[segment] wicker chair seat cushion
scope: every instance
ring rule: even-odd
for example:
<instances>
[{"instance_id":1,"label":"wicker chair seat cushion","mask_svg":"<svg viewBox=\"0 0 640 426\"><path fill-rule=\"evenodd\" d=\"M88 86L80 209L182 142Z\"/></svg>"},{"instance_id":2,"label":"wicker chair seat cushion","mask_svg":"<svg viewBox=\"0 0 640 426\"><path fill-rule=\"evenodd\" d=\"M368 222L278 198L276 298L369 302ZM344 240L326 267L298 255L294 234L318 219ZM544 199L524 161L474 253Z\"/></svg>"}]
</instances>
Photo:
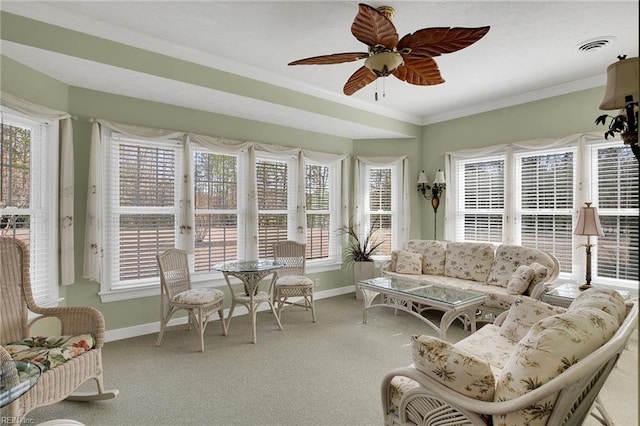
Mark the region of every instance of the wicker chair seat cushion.
<instances>
[{"instance_id":1,"label":"wicker chair seat cushion","mask_svg":"<svg viewBox=\"0 0 640 426\"><path fill-rule=\"evenodd\" d=\"M412 352L415 368L447 387L463 395L479 400L492 401L494 397L495 385L495 379L489 363L439 338L425 335L412 336Z\"/></svg>"},{"instance_id":2,"label":"wicker chair seat cushion","mask_svg":"<svg viewBox=\"0 0 640 426\"><path fill-rule=\"evenodd\" d=\"M501 369L506 364L515 348L517 343L503 336L500 327L492 324L487 324L475 332L453 345L462 350L488 362L492 367Z\"/></svg>"},{"instance_id":3,"label":"wicker chair seat cushion","mask_svg":"<svg viewBox=\"0 0 640 426\"><path fill-rule=\"evenodd\" d=\"M29 362L38 365L43 372L56 367L86 352L95 347L95 337L90 334L84 334L73 336L41 336L31 337L3 346L9 353L13 360Z\"/></svg>"},{"instance_id":4,"label":"wicker chair seat cushion","mask_svg":"<svg viewBox=\"0 0 640 426\"><path fill-rule=\"evenodd\" d=\"M288 275L277 278L276 285L280 287L293 287L308 286L313 287L314 283L311 279L305 276L299 275Z\"/></svg>"},{"instance_id":5,"label":"wicker chair seat cushion","mask_svg":"<svg viewBox=\"0 0 640 426\"><path fill-rule=\"evenodd\" d=\"M171 302L179 304L192 305L205 304L214 303L218 301L222 301L224 297L224 293L218 289L204 288L198 288L196 289L190 289L176 294L171 300Z\"/></svg>"}]
</instances>

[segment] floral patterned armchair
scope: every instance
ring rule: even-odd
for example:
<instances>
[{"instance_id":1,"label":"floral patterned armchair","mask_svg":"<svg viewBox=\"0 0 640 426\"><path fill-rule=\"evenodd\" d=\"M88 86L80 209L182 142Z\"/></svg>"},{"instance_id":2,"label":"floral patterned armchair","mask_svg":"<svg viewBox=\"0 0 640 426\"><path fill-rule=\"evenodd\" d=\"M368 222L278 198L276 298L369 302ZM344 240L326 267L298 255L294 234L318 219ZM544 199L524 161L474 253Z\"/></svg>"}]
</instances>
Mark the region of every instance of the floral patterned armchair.
<instances>
[{"instance_id":1,"label":"floral patterned armchair","mask_svg":"<svg viewBox=\"0 0 640 426\"><path fill-rule=\"evenodd\" d=\"M412 340L413 364L408 367L395 369L384 377L381 388L385 425L437 425L446 420L446 424L510 426L514 425L581 424L590 413L604 425L612 425L611 420L598 398L598 394L636 326L638 318L638 301L627 303L613 290L594 288L581 294L566 311L531 298L523 298L496 319L495 323L487 325L454 345L429 336L414 336Z\"/></svg>"}]
</instances>

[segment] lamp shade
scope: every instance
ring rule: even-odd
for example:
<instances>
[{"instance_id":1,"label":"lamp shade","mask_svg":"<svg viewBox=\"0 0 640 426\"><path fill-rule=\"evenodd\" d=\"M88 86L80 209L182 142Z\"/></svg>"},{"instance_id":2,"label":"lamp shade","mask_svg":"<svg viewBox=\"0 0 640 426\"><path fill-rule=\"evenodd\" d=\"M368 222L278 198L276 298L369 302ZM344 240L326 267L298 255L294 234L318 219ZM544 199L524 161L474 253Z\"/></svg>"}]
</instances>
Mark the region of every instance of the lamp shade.
<instances>
[{"instance_id":1,"label":"lamp shade","mask_svg":"<svg viewBox=\"0 0 640 426\"><path fill-rule=\"evenodd\" d=\"M591 236L604 236L598 215L596 207L590 207L591 203L585 203L586 207L581 207L579 214L578 222L574 231L574 235Z\"/></svg>"},{"instance_id":2,"label":"lamp shade","mask_svg":"<svg viewBox=\"0 0 640 426\"><path fill-rule=\"evenodd\" d=\"M417 183L420 184L424 184L428 183L424 170L419 173L419 175Z\"/></svg>"},{"instance_id":3,"label":"lamp shade","mask_svg":"<svg viewBox=\"0 0 640 426\"><path fill-rule=\"evenodd\" d=\"M626 107L626 96L632 96L634 101L638 101L639 97L639 64L640 62L638 57L620 60L608 66L607 71L607 83L604 97L600 106L600 110L616 110Z\"/></svg>"},{"instance_id":4,"label":"lamp shade","mask_svg":"<svg viewBox=\"0 0 640 426\"><path fill-rule=\"evenodd\" d=\"M441 170L439 170L436 175L435 177L434 184L442 184L446 183L445 181L444 172Z\"/></svg>"}]
</instances>

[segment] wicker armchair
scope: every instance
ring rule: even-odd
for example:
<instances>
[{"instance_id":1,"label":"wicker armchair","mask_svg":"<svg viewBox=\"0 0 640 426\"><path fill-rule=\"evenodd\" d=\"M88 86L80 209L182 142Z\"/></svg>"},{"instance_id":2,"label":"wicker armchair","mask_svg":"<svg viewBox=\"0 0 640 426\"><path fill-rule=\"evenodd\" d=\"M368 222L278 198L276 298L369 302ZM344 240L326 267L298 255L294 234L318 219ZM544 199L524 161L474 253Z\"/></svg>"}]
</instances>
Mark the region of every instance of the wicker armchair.
<instances>
[{"instance_id":1,"label":"wicker armchair","mask_svg":"<svg viewBox=\"0 0 640 426\"><path fill-rule=\"evenodd\" d=\"M95 340L95 347L63 363L45 371L35 386L18 399L1 410L3 418L8 417L12 422L20 423L30 411L38 407L52 404L65 399L81 401L92 401L110 399L118 396L119 390L105 390L103 384L103 372L101 351L104 341L105 324L102 314L94 307L64 307L44 308L37 305L33 297L30 281L30 261L28 247L22 242L14 238L0 237L0 362L12 360L12 354L8 349L8 344L28 338L31 326L37 321L44 318L55 318L59 320L61 335L68 336L91 334ZM78 387L90 379L96 380L97 393L73 393ZM38 314L36 318L28 320L29 313Z\"/></svg>"},{"instance_id":2,"label":"wicker armchair","mask_svg":"<svg viewBox=\"0 0 640 426\"><path fill-rule=\"evenodd\" d=\"M277 271L273 289L274 298L274 302L277 306L278 315L281 319L281 311L286 306L301 306L306 309L311 310L313 322L316 322L313 288L315 283L309 278L304 276L305 272L306 254L306 245L292 241L286 241L273 245L274 260L279 263L283 263L285 266ZM289 297L299 299L290 302Z\"/></svg>"}]
</instances>

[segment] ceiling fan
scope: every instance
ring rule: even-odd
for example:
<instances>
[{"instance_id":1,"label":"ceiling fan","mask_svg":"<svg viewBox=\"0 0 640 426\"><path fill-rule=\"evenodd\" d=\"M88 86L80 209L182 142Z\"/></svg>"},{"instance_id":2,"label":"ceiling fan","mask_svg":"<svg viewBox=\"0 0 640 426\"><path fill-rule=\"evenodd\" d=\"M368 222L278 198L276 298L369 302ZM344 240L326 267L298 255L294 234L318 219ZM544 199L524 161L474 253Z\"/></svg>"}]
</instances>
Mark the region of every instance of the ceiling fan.
<instances>
[{"instance_id":1,"label":"ceiling fan","mask_svg":"<svg viewBox=\"0 0 640 426\"><path fill-rule=\"evenodd\" d=\"M451 27L424 28L406 35L400 39L391 20L396 12L389 5L376 8L361 3L357 14L351 27L352 34L360 41L368 46L368 52L341 53L311 57L294 61L287 65L318 65L335 64L354 61L366 58L364 65L351 75L343 89L344 94L351 95L379 77L393 75L399 79L415 85L435 85L444 83L437 64L433 58L442 54L458 51L478 41L490 30L489 26L475 28Z\"/></svg>"}]
</instances>

